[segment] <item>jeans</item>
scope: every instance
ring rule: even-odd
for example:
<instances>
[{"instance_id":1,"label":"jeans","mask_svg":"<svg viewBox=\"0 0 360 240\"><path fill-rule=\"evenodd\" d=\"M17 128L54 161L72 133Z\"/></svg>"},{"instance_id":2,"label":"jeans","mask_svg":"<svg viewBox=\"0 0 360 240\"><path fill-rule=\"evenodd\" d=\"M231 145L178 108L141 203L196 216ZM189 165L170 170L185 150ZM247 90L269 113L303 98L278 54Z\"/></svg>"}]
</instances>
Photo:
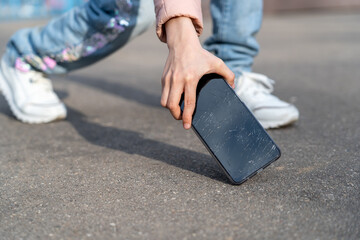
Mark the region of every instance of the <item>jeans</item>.
<instances>
[{"instance_id":1,"label":"jeans","mask_svg":"<svg viewBox=\"0 0 360 240\"><path fill-rule=\"evenodd\" d=\"M49 22L47 26L20 30L13 35L8 44L6 54L10 62L20 70L25 71L32 69L49 74L62 74L89 65L107 56L122 47L134 37L139 35L151 26L155 20L153 0L91 0L82 6L74 8L65 14ZM205 41L204 47L222 59L234 72L239 74L243 71L250 71L254 56L257 54L259 47L255 39L255 35L260 28L262 16L262 0L211 0L211 10L213 22L213 35Z\"/></svg>"}]
</instances>

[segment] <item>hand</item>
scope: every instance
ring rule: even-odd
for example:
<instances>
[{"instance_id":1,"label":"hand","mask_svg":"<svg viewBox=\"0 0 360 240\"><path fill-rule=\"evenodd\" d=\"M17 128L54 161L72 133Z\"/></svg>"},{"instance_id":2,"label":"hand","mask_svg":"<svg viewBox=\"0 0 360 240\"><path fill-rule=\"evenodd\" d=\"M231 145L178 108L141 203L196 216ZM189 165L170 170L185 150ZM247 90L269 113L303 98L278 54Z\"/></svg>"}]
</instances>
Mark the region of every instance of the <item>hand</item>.
<instances>
[{"instance_id":1,"label":"hand","mask_svg":"<svg viewBox=\"0 0 360 240\"><path fill-rule=\"evenodd\" d=\"M173 117L178 120L183 120L183 127L188 130L191 126L192 116L195 108L196 100L196 88L201 77L206 74L212 73L216 73L224 77L230 86L234 87L234 80L235 76L233 72L227 67L223 61L204 49L202 47L199 40L191 19L186 17L178 17L170 20L165 24L169 54L165 66L162 78L162 88L161 105L169 109ZM182 116L179 104L183 92L184 94L184 110Z\"/></svg>"}]
</instances>

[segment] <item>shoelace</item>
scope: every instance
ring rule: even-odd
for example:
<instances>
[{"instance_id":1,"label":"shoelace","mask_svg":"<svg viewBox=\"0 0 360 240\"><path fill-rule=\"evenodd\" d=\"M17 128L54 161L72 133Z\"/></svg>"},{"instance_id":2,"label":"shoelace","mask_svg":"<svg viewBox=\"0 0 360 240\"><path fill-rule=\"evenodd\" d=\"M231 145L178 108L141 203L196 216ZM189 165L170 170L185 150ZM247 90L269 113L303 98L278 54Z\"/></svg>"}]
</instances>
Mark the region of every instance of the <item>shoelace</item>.
<instances>
[{"instance_id":1,"label":"shoelace","mask_svg":"<svg viewBox=\"0 0 360 240\"><path fill-rule=\"evenodd\" d=\"M268 94L272 93L274 89L273 85L275 84L275 81L271 79L264 75L255 73L243 72L243 77L253 82L253 84L249 84L248 87L253 89L254 94L263 93Z\"/></svg>"},{"instance_id":2,"label":"shoelace","mask_svg":"<svg viewBox=\"0 0 360 240\"><path fill-rule=\"evenodd\" d=\"M43 73L35 71L31 71L27 74L31 75L29 77L31 83L36 84L36 86L37 86L45 90L52 90L52 86L51 82L48 78L47 79Z\"/></svg>"}]
</instances>

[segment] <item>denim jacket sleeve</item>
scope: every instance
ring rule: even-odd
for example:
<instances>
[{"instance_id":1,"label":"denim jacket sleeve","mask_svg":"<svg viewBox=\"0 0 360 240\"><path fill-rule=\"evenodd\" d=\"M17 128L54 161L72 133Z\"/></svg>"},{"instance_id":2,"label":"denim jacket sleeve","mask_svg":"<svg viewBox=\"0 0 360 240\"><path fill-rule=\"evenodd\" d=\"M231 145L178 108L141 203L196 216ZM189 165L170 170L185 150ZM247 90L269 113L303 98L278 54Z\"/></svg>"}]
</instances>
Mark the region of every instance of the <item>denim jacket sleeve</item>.
<instances>
[{"instance_id":1,"label":"denim jacket sleeve","mask_svg":"<svg viewBox=\"0 0 360 240\"><path fill-rule=\"evenodd\" d=\"M165 23L172 18L182 16L191 18L198 35L202 34L203 26L202 14L201 5L201 0L154 0L156 16L156 32L159 38L162 42L166 42L166 32L164 26Z\"/></svg>"}]
</instances>

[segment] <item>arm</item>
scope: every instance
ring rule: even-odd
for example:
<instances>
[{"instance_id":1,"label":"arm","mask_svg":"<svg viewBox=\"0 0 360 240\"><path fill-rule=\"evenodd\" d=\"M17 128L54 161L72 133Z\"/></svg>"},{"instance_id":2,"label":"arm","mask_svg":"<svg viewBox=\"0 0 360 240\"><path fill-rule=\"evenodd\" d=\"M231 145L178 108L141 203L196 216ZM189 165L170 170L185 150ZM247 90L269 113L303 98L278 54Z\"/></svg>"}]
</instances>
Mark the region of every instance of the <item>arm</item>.
<instances>
[{"instance_id":1,"label":"arm","mask_svg":"<svg viewBox=\"0 0 360 240\"><path fill-rule=\"evenodd\" d=\"M172 17L161 27L166 34L164 34L169 50L169 54L165 66L162 78L162 90L161 105L169 109L174 118L178 120L182 119L184 128L188 130L191 126L192 115L195 109L196 97L196 88L199 81L202 76L209 73L216 73L223 76L230 85L234 87L234 80L235 76L222 60L216 57L204 49L202 47L198 37L198 33L193 19L187 16ZM184 111L182 115L179 104L182 93L184 93Z\"/></svg>"}]
</instances>

